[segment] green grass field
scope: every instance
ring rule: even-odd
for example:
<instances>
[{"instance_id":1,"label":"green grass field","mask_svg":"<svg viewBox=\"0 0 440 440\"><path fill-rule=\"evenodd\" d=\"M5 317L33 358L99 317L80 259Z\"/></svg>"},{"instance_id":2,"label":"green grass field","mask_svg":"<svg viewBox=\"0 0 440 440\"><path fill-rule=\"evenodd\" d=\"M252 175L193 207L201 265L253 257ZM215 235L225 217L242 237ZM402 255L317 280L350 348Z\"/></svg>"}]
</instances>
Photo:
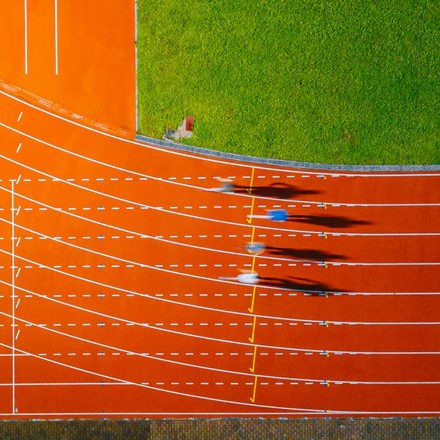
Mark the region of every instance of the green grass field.
<instances>
[{"instance_id":1,"label":"green grass field","mask_svg":"<svg viewBox=\"0 0 440 440\"><path fill-rule=\"evenodd\" d=\"M438 21L440 17L440 4L435 0L393 0L378 2L359 0L344 1L332 0L196 0L192 2L181 0L138 0L138 71L139 133L160 138L167 128L175 128L186 114L195 115L195 133L188 143L202 147L250 155L303 161L354 164L440 164L439 127L439 84L437 76L440 58Z\"/></svg>"}]
</instances>

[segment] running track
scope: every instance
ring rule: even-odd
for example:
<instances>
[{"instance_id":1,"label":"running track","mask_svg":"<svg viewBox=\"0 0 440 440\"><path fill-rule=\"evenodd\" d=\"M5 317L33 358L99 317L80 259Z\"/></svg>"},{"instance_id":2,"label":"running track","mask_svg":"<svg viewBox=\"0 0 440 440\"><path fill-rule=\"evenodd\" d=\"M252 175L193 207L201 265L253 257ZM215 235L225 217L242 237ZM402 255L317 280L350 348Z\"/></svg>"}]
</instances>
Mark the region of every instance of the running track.
<instances>
[{"instance_id":1,"label":"running track","mask_svg":"<svg viewBox=\"0 0 440 440\"><path fill-rule=\"evenodd\" d=\"M93 97L113 98L108 89L86 90L80 100L71 85L75 72L79 83L109 82L116 66L99 67L86 56L82 66L59 63L58 70L51 73L63 87L44 90L49 71L31 75L31 68L44 69L44 61L32 63L29 54L27 75L19 64L2 66L0 99L0 413L3 418L281 416L285 417L356 416L437 416L440 411L440 311L440 173L350 173L262 166L163 149L134 141L132 82L123 83L122 93L114 92L118 110L105 111L108 103ZM125 4L105 12L120 25L105 31L115 40L115 33L133 32L134 14L127 14ZM219 279L253 267L263 279L256 288ZM264 219L248 221L247 215L280 208L289 210L289 221L277 224ZM215 177L232 177L239 188L233 195L207 191L219 185ZM81 12L84 39L94 38L92 25L98 10ZM265 242L267 250L255 258L243 248L248 241ZM24 13L3 0L4 16L20 17ZM1 48L11 60L23 53L21 47ZM68 11L60 8L60 33L63 23L70 23ZM45 26L38 31L49 40ZM46 13L33 11L43 21ZM67 32L59 47L68 43ZM19 33L19 22L11 28ZM98 127L93 119L105 121Z\"/></svg>"}]
</instances>

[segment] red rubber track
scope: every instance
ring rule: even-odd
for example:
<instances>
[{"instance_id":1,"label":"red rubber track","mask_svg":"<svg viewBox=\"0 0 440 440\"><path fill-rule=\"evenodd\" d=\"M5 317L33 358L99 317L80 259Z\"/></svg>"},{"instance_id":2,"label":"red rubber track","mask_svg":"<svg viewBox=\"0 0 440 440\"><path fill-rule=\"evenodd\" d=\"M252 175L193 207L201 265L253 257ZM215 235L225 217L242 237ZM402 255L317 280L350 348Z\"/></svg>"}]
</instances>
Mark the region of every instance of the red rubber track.
<instances>
[{"instance_id":1,"label":"red rubber track","mask_svg":"<svg viewBox=\"0 0 440 440\"><path fill-rule=\"evenodd\" d=\"M159 148L131 141L134 102L129 81L123 84L124 95L113 88L101 95L122 104L117 113L100 103L100 89L92 89L100 76L109 84L113 66L96 67L98 54L81 45L94 41L93 20L107 20L118 25L98 28L109 40L123 34L126 48L133 32L134 14L110 2L97 1L96 10L74 11L72 1L60 9L60 24L72 25L73 20L85 25L76 49L84 55L82 66L59 63L61 90L51 87L43 72L31 76L31 58L27 75L18 74L19 66L2 66L0 96L0 408L1 418L144 417L218 417L427 416L440 414L440 312L440 173L372 173L293 169L238 162ZM254 267L261 279L256 287L222 279ZM280 223L246 217L282 207L290 213L288 221ZM233 194L205 190L220 186L215 177L232 177L237 186ZM265 242L266 252L255 257L245 252L246 242ZM11 2L0 2L8 21L20 15ZM30 95L41 95L59 106L49 108ZM108 126L97 130L91 119L101 120ZM86 119L71 119L71 112L81 113ZM72 82L75 71L83 85ZM134 61L127 71L134 78ZM115 57L123 56L120 49L115 49Z\"/></svg>"}]
</instances>

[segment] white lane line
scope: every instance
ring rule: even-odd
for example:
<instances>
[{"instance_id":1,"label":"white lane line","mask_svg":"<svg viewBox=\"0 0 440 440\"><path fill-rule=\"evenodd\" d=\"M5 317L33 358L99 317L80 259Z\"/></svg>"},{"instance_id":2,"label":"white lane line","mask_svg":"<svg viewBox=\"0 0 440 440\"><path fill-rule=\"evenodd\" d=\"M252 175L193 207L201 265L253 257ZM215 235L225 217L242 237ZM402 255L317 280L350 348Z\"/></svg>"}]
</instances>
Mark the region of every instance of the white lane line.
<instances>
[{"instance_id":1,"label":"white lane line","mask_svg":"<svg viewBox=\"0 0 440 440\"><path fill-rule=\"evenodd\" d=\"M317 415L315 411L273 411L267 412L259 411L245 412L232 410L229 412L209 411L199 412L150 412L133 412L129 411L125 412L107 412L104 414L122 418L128 416L141 417L145 418L152 417L192 417L200 417L204 418L208 415L214 417L221 417L223 418L257 416L261 417L274 416L285 417L294 415L297 416ZM440 414L440 411L364 411L322 410L322 414L329 415L344 415L351 414L374 417L379 415L398 416L406 415L419 416L424 416L426 417ZM102 419L103 412L22 412L21 415L34 418L39 417L63 417L76 418L93 417L97 416ZM10 413L0 413L0 416L10 416Z\"/></svg>"},{"instance_id":2,"label":"white lane line","mask_svg":"<svg viewBox=\"0 0 440 440\"><path fill-rule=\"evenodd\" d=\"M10 158L0 154L0 158L34 172L74 187L115 200L143 208L165 213L198 220L208 222L224 224L241 227L249 229L255 226L247 223L238 223L214 218L197 216L177 211L172 211L159 207L147 205L131 200L126 199L76 184L36 169ZM440 236L440 232L413 232L391 233L382 232L376 233L366 233L328 232L327 236ZM258 225L258 229L278 231L287 233L288 232L306 233L310 235L322 235L322 232L280 228ZM3 125L0 121L0 126Z\"/></svg>"},{"instance_id":3,"label":"white lane line","mask_svg":"<svg viewBox=\"0 0 440 440\"><path fill-rule=\"evenodd\" d=\"M127 355L151 359L160 362L214 372L224 374L230 374L245 377L255 377L254 373L243 371L229 370L203 365L195 364L159 357L144 353L132 351L95 341L90 339L77 336L54 329L52 329L43 324L39 324L19 318L16 319L24 323L29 327L35 327L53 333L72 339L113 351L118 351ZM346 384L381 385L439 385L440 381L357 381L342 379L333 379L326 382L331 383ZM282 376L260 374L259 377L272 380L295 381L313 384L322 384L324 379ZM61 353L54 353L53 356L61 356ZM195 355L192 353L184 353L189 356ZM0 312L1 315L8 316L8 314ZM239 355L238 351L237 353L229 353L232 355ZM314 353L305 353L311 355Z\"/></svg>"},{"instance_id":4,"label":"white lane line","mask_svg":"<svg viewBox=\"0 0 440 440\"><path fill-rule=\"evenodd\" d=\"M23 114L22 110L19 114L18 119L17 117L17 122L20 122L22 118Z\"/></svg>"},{"instance_id":5,"label":"white lane line","mask_svg":"<svg viewBox=\"0 0 440 440\"><path fill-rule=\"evenodd\" d=\"M119 382L102 381L98 382L24 382L15 384L16 386L25 387L51 386L97 386L102 387L103 385L108 386L110 385L115 386L128 385L130 384L121 383ZM11 384L5 383L1 383L0 386L7 387L11 386ZM26 357L30 357L30 355L23 354L19 356ZM74 354L68 354L72 356Z\"/></svg>"},{"instance_id":6,"label":"white lane line","mask_svg":"<svg viewBox=\"0 0 440 440\"><path fill-rule=\"evenodd\" d=\"M14 194L15 190L14 188L15 182L13 179L11 182L11 306L12 310L11 321L11 343L12 347L11 368L11 378L12 382L11 393L11 397L12 413L15 413L16 407L15 382L15 352L16 354L15 345L15 274L15 199Z\"/></svg>"},{"instance_id":7,"label":"white lane line","mask_svg":"<svg viewBox=\"0 0 440 440\"><path fill-rule=\"evenodd\" d=\"M133 382L112 376L107 375L93 371L57 361L29 352L22 350L18 350L20 353L28 355L38 359L64 367L73 370L78 371L113 381L124 383L139 387L158 391L164 393L208 401L235 405L254 408L279 409L285 410L302 411L302 410L311 411L316 414L324 411L320 410L315 410L307 408L281 407L279 406L267 405L222 399L187 393L164 389L149 385L146 385L142 383ZM0 346L10 349L11 347L0 342Z\"/></svg>"},{"instance_id":8,"label":"white lane line","mask_svg":"<svg viewBox=\"0 0 440 440\"><path fill-rule=\"evenodd\" d=\"M182 332L162 327L151 326L147 324L129 320L78 306L48 297L17 286L17 289L35 296L79 310L108 319L118 321L126 324L159 331L166 333L208 341L217 342L247 347L252 347L257 346L264 349L281 350L290 352L311 353L317 354L328 353L338 355L439 355L440 352L367 352L340 350L330 350L290 347L286 347L247 343L247 342L223 339ZM0 280L0 284L9 285L8 283ZM41 328L45 325L40 324ZM0 314L7 315L1 312ZM237 311L235 314L239 314Z\"/></svg>"},{"instance_id":9,"label":"white lane line","mask_svg":"<svg viewBox=\"0 0 440 440\"><path fill-rule=\"evenodd\" d=\"M58 0L54 0L54 30L55 50L55 75L58 75Z\"/></svg>"},{"instance_id":10,"label":"white lane line","mask_svg":"<svg viewBox=\"0 0 440 440\"><path fill-rule=\"evenodd\" d=\"M210 189L175 181L169 181L173 178L166 179L159 177L148 175L103 162L60 147L24 132L0 122L0 125L7 129L37 142L41 144L65 153L88 161L103 166L147 179L148 178L157 181L174 184L179 186L206 191ZM391 204L371 203L373 204L361 203L333 202L329 201L320 202L303 200L295 200L299 203L309 203L312 205L320 205L324 204L330 206L371 207L419 207L440 206L440 203L407 203ZM238 193L232 194L237 197L242 197L253 198L254 196ZM280 201L280 199L267 197L263 197L262 199L267 200ZM88 180L84 178L80 180Z\"/></svg>"},{"instance_id":11,"label":"white lane line","mask_svg":"<svg viewBox=\"0 0 440 440\"><path fill-rule=\"evenodd\" d=\"M209 162L250 169L255 168L272 172L276 171L286 173L303 174L304 171L288 169L289 168L281 169L265 167L258 164L246 164L227 161L194 155L184 152L157 147L144 142L134 141L95 129L64 117L50 112L33 104L29 103L0 89L0 94L23 104L45 114L68 123L68 124L77 126L85 130L93 132L105 137L117 140L123 143L139 146L143 148L158 151L162 153L185 157L200 161ZM339 177L343 176L352 177L384 178L395 177L440 177L440 172L426 172L400 173L396 174L390 173L368 174L343 172L334 173L330 171L326 172L320 171L307 171L312 175Z\"/></svg>"},{"instance_id":12,"label":"white lane line","mask_svg":"<svg viewBox=\"0 0 440 440\"><path fill-rule=\"evenodd\" d=\"M20 153L19 152L22 146L22 142L20 142L17 147L16 152L16 153Z\"/></svg>"},{"instance_id":13,"label":"white lane line","mask_svg":"<svg viewBox=\"0 0 440 440\"><path fill-rule=\"evenodd\" d=\"M100 252L68 242L62 240L61 237L54 237L43 234L35 230L27 228L18 224L17 227L26 231L31 234L37 235L42 239L48 239L70 247L74 248L103 257L127 263L126 267L138 267L152 269L162 269L165 265L157 264L153 266L141 262L129 260L113 255ZM440 265L440 262L427 262L425 263L361 263L358 265L367 266L436 266ZM174 274L179 274L183 276L192 276L197 278L201 278L196 275L190 275L185 273L169 271ZM9 221L0 218L0 221L9 224ZM170 264L169 267L176 268L178 264ZM209 279L213 281L217 280L214 278L201 277L204 279ZM207 267L207 264L200 264L199 267ZM267 264L259 263L258 266L267 266ZM304 266L312 266L312 264L303 263ZM352 266L357 266L356 262L349 265ZM237 265L235 264L229 264L229 266L234 267ZM321 264L318 262L313 262L314 265ZM274 266L282 266L279 264L274 264ZM167 268L162 271L168 272ZM338 263L334 263L334 265L339 265ZM263 284L259 287L265 287ZM72 268L76 266L68 266ZM18 272L16 276L18 277Z\"/></svg>"},{"instance_id":14,"label":"white lane line","mask_svg":"<svg viewBox=\"0 0 440 440\"><path fill-rule=\"evenodd\" d=\"M26 76L28 73L28 11L27 0L24 0L24 69Z\"/></svg>"},{"instance_id":15,"label":"white lane line","mask_svg":"<svg viewBox=\"0 0 440 440\"><path fill-rule=\"evenodd\" d=\"M306 411L275 411L265 412L259 411L245 412L231 411L229 412L210 411L198 412L133 412L129 411L125 412L105 412L106 415L115 416L119 418L123 418L127 416L148 417L196 417L201 417L212 416L225 418L251 416L281 416L316 415L316 410ZM431 416L440 414L440 411L360 411L326 410L321 410L322 414L329 415L345 415L350 414L366 416L388 415L399 416L405 415L422 416ZM73 418L78 417L80 418L96 416L102 418L103 412L22 412L21 416L38 417L68 417ZM11 416L11 413L0 413L0 416ZM125 385L134 386L128 383Z\"/></svg>"}]
</instances>

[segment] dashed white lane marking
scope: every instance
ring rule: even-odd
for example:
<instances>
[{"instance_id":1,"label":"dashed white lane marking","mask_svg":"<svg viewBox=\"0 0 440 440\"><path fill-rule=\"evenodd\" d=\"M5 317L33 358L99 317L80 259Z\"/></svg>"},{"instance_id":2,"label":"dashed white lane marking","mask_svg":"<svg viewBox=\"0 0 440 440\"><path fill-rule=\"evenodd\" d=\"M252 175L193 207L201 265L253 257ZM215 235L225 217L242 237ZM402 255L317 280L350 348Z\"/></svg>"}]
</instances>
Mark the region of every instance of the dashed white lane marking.
<instances>
[{"instance_id":1,"label":"dashed white lane marking","mask_svg":"<svg viewBox=\"0 0 440 440\"><path fill-rule=\"evenodd\" d=\"M143 385L160 386L227 386L254 386L254 381L240 382L233 382L215 381L209 382L205 381L201 382L185 381L158 381L142 382ZM47 387L52 386L56 387L65 386L95 386L102 387L105 383L105 386L127 386L127 383L113 382L105 381L104 383L102 381L98 382L40 382L36 383L28 382L15 383L15 386L24 387ZM303 385L301 384L310 385L325 385L330 381L312 382L299 382L287 380L283 382L273 382L261 381L259 384L263 386L270 386ZM37 356L46 357L55 357L66 356L61 353L53 353L51 354L43 353ZM339 385L344 384L344 381L335 381L331 384ZM67 353L68 356L76 356L81 354L73 353ZM111 355L116 356L120 355L120 353L112 353ZM25 357L29 355L19 354L18 356ZM9 386L11 385L5 382L4 386ZM83 357L89 354L82 353ZM356 383L351 383L351 385L356 385ZM97 354L101 356L103 354Z\"/></svg>"},{"instance_id":2,"label":"dashed white lane marking","mask_svg":"<svg viewBox=\"0 0 440 440\"><path fill-rule=\"evenodd\" d=\"M206 352L171 352L167 353L163 352L141 352L140 355L145 356L168 357L182 357L180 356L195 357L199 356L208 357L215 356L220 357L235 356L253 356L254 352L245 352L241 353L235 352L212 352L214 353ZM102 356L103 354L107 356L132 356L134 353L124 352L110 352L72 352L62 353L58 352L54 353L48 353L42 352L37 354L40 356L51 356L55 355L60 356ZM287 352L257 352L257 356L265 357L270 356L293 356L304 355L307 353ZM11 357L11 354L1 354L0 357ZM321 356L325 353L309 353L313 355Z\"/></svg>"},{"instance_id":3,"label":"dashed white lane marking","mask_svg":"<svg viewBox=\"0 0 440 440\"><path fill-rule=\"evenodd\" d=\"M94 294L86 293L51 293L53 294L47 293L46 296L56 298L86 298L94 300L97 298L118 298L122 297L129 298L135 298L135 294L125 293L120 294L118 293L98 293ZM172 297L181 297L190 298L199 296L200 297L208 297L212 296L219 297L251 297L253 293L244 293L240 294L231 292L229 293L217 293L213 292L209 294L200 292L190 293L189 292L185 293L181 292L180 293L167 292L163 293L152 293L149 295L161 298L169 296ZM298 296L298 294L290 292L288 293L281 292L259 293L257 291L256 295L260 297L266 297L270 296L281 297L285 296L292 297ZM25 294L24 298L35 298L35 296L30 294ZM4 295L0 295L0 298L4 298L9 297Z\"/></svg>"},{"instance_id":4,"label":"dashed white lane marking","mask_svg":"<svg viewBox=\"0 0 440 440\"><path fill-rule=\"evenodd\" d=\"M18 119L17 117L17 122L20 122L22 118L23 114L22 110L19 114Z\"/></svg>"},{"instance_id":5,"label":"dashed white lane marking","mask_svg":"<svg viewBox=\"0 0 440 440\"><path fill-rule=\"evenodd\" d=\"M69 210L88 210L86 211L95 210L103 211L106 210L139 210L146 211L145 207L141 206L104 206L100 206L74 207L69 207L63 208ZM194 206L190 205L186 205L181 208L175 205L165 207L161 207L161 209L177 210L182 209L208 209L210 206L204 205ZM241 206L235 205L228 205L224 206L220 205L214 205L210 208L215 209L243 209L248 210L250 207L250 205L245 205ZM26 211L47 211L47 208L43 207L36 208L30 207L25 207ZM273 208L278 208L282 205L275 205L271 206L263 205L257 205L256 207L260 209ZM302 207L311 207L311 205L305 205Z\"/></svg>"},{"instance_id":6,"label":"dashed white lane marking","mask_svg":"<svg viewBox=\"0 0 440 440\"><path fill-rule=\"evenodd\" d=\"M211 327L215 328L224 327L252 327L256 325L260 327L289 327L298 326L327 328L330 326L341 326L345 325L350 327L357 326L387 324L418 325L428 325L439 326L440 322L404 322L376 323L354 322L320 321L309 322L275 321L269 316L270 321L260 321L255 324L247 321L237 322L218 321L212 322L145 322L137 323L137 325L151 328L154 327L201 327L206 328ZM85 327L132 327L136 324L133 322L107 322L101 321L92 323L91 322L59 323L39 323L38 326L49 327L74 327L78 326ZM31 327L35 324L28 323L22 324L0 324L0 327ZM320 354L320 351L310 352L305 351L306 354Z\"/></svg>"}]
</instances>

